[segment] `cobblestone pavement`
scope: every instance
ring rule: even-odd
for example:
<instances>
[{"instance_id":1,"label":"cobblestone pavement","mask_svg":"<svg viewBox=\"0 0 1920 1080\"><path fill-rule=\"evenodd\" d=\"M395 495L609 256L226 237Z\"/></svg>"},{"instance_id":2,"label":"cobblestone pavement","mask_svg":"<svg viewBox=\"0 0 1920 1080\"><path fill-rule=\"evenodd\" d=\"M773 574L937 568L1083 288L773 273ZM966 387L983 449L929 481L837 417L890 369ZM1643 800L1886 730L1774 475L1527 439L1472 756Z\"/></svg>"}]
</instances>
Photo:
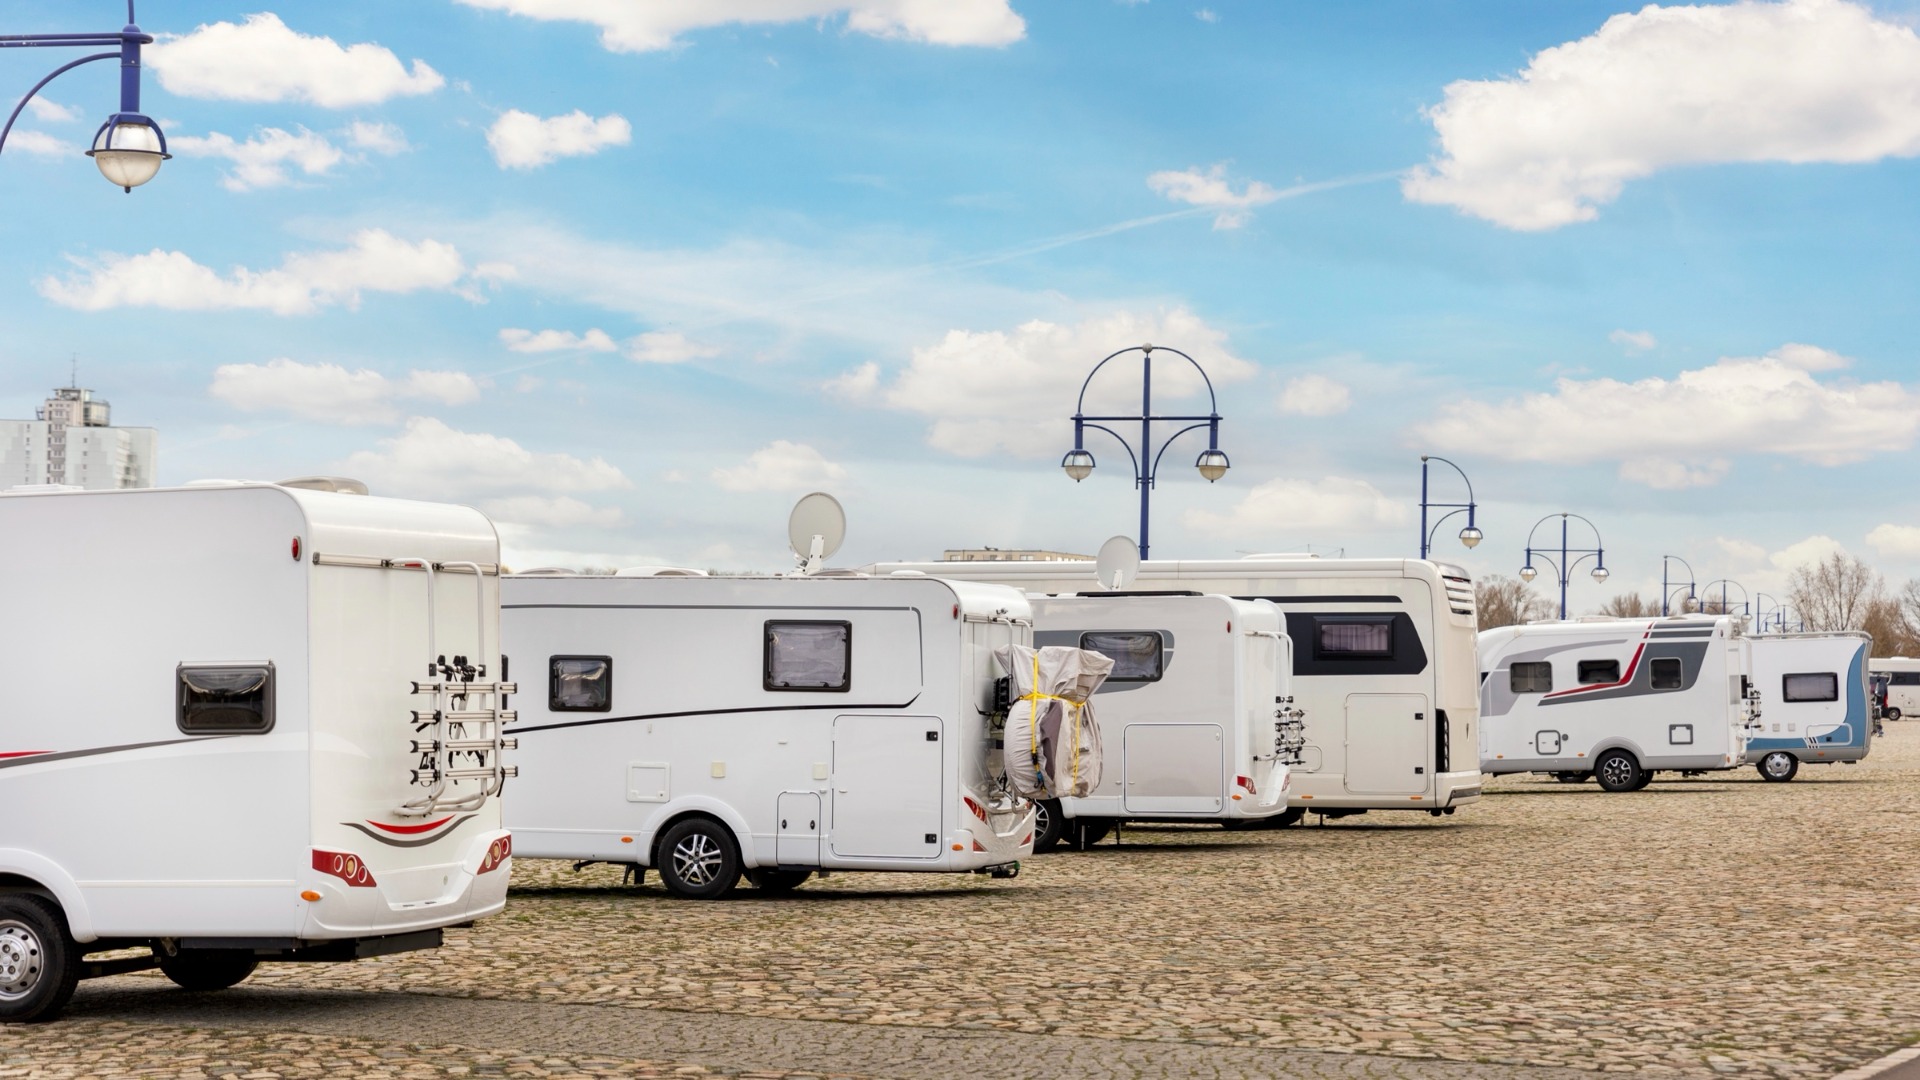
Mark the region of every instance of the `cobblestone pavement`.
<instances>
[{"instance_id":1,"label":"cobblestone pavement","mask_svg":"<svg viewBox=\"0 0 1920 1080\"><path fill-rule=\"evenodd\" d=\"M1509 778L1490 784L1488 799L1447 819L1380 814L1278 832L1236 833L1184 828L1128 828L1122 845L1034 859L1016 881L917 875L836 875L787 897L693 904L669 899L657 885L621 887L617 869L520 861L508 913L449 936L448 948L350 965L265 967L248 986L427 995L647 1010L631 1023L654 1023L660 1011L920 1029L920 1033L1016 1032L1104 1042L1116 1063L1139 1051L1133 1041L1599 1070L1821 1076L1874 1059L1920 1035L1920 720L1895 722L1863 765L1808 767L1789 785L1762 784L1751 769L1694 780L1661 779L1645 792L1608 796L1594 787ZM82 986L75 1013L106 1018L88 1002L156 982L147 976ZM34 1039L62 1037L60 1026L0 1036L0 1062L33 1054ZM359 1023L365 1038L412 1043L419 1039L370 1008ZM527 1009L527 1046L538 1046L535 1017L556 1014ZM784 1068L830 1067L797 1054Z\"/></svg>"}]
</instances>

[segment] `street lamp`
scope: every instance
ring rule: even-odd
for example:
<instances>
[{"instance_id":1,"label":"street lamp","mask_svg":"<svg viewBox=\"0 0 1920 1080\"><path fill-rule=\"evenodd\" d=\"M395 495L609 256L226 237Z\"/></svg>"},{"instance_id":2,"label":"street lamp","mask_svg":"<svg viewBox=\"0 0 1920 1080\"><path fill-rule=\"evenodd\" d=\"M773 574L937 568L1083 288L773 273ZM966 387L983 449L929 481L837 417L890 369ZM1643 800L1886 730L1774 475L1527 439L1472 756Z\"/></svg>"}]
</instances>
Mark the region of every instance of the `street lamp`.
<instances>
[{"instance_id":1,"label":"street lamp","mask_svg":"<svg viewBox=\"0 0 1920 1080\"><path fill-rule=\"evenodd\" d=\"M117 46L117 51L96 53L62 65L36 83L21 100L0 129L0 152L21 111L50 81L76 67L99 60L119 59L121 64L121 106L97 130L87 156L91 157L104 177L127 192L150 181L169 157L163 132L155 121L140 113L141 46L155 41L134 23L134 0L127 0L128 23L120 32L22 35L0 35L0 48Z\"/></svg>"},{"instance_id":2,"label":"street lamp","mask_svg":"<svg viewBox=\"0 0 1920 1080\"><path fill-rule=\"evenodd\" d=\"M1669 604L1671 593L1678 590L1670 586L1667 572L1669 561L1679 561L1688 571L1688 578L1685 583L1687 588L1687 599L1683 605L1683 610L1691 613L1698 610L1698 604L1695 598L1694 580L1696 576L1694 569L1684 558L1674 555L1662 555L1662 605L1661 616L1666 616L1670 613Z\"/></svg>"},{"instance_id":3,"label":"street lamp","mask_svg":"<svg viewBox=\"0 0 1920 1080\"><path fill-rule=\"evenodd\" d=\"M1470 480L1459 466L1447 459L1431 455L1421 455L1422 462L1420 559L1426 560L1431 552L1432 537L1442 522L1463 512L1467 515L1467 523L1457 536L1467 549L1475 548L1485 536L1475 525L1476 502L1474 502ZM1468 501L1464 503L1438 503L1429 501L1429 465L1430 461L1439 461L1453 468L1466 484ZM1450 509L1449 513L1434 522L1432 528L1428 528L1428 513L1430 509Z\"/></svg>"},{"instance_id":4,"label":"street lamp","mask_svg":"<svg viewBox=\"0 0 1920 1080\"><path fill-rule=\"evenodd\" d=\"M1743 614L1750 614L1752 609L1751 598L1744 586L1739 583L1723 578L1707 583L1702 592L1710 592L1714 584L1721 584L1721 601L1719 614L1726 614L1730 612L1730 607L1726 594L1726 586L1730 584L1741 589L1743 596Z\"/></svg>"},{"instance_id":5,"label":"street lamp","mask_svg":"<svg viewBox=\"0 0 1920 1080\"><path fill-rule=\"evenodd\" d=\"M1604 583L1611 574L1604 564L1603 543L1596 525L1582 515L1563 512L1544 516L1530 529L1526 550L1526 563L1518 573L1524 582L1533 582L1538 572L1532 561L1537 557L1555 568L1560 590L1559 617L1564 620L1567 616L1567 589L1572 571L1588 558L1595 559L1595 565L1589 573L1596 583ZM1553 549L1538 549L1533 546L1533 538L1539 526L1557 515L1561 520L1561 533L1558 562L1548 557ZM1568 518L1579 518L1594 532L1596 547L1591 549L1569 548ZM1570 560L1570 556L1577 554L1581 557Z\"/></svg>"},{"instance_id":6,"label":"street lamp","mask_svg":"<svg viewBox=\"0 0 1920 1080\"><path fill-rule=\"evenodd\" d=\"M1148 344L1118 350L1097 363L1083 383L1074 417L1074 448L1063 457L1060 467L1077 483L1090 475L1096 465L1093 456L1084 449L1084 433L1089 427L1113 435L1127 450L1134 466L1136 486L1140 493L1139 549L1142 560L1149 556L1149 493L1155 485L1158 465L1167 448L1184 433L1204 427L1209 430L1209 446L1195 461L1196 470L1209 482L1217 481L1230 469L1230 460L1218 447L1218 429L1221 419L1210 379L1194 359L1178 349ZM1154 415L1152 411L1152 364L1155 351L1170 353L1183 359L1199 373L1209 393L1209 415ZM1137 415L1084 415L1084 397L1093 378L1109 362L1129 352L1142 353L1143 388L1141 412ZM1152 442L1152 424L1156 422L1188 422L1186 426L1166 438L1155 452ZM1126 439L1101 422L1140 423L1139 453Z\"/></svg>"}]
</instances>

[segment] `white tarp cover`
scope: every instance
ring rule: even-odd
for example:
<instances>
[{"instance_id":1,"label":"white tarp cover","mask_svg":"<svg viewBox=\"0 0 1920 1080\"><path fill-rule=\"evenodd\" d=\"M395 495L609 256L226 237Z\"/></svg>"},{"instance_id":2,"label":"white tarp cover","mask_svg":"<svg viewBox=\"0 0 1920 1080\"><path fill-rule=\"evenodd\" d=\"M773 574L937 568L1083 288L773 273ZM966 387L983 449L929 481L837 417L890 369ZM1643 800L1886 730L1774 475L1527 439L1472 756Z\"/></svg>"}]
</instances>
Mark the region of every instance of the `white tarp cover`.
<instances>
[{"instance_id":1,"label":"white tarp cover","mask_svg":"<svg viewBox=\"0 0 1920 1080\"><path fill-rule=\"evenodd\" d=\"M994 657L1012 679L1014 700L1005 726L1004 765L1011 788L1021 796L1031 798L1088 797L1101 780L1102 751L1100 733L1089 699L1112 670L1113 661L1097 652L1062 646L1047 646L1036 650L1025 646L1012 645L995 648Z\"/></svg>"}]
</instances>

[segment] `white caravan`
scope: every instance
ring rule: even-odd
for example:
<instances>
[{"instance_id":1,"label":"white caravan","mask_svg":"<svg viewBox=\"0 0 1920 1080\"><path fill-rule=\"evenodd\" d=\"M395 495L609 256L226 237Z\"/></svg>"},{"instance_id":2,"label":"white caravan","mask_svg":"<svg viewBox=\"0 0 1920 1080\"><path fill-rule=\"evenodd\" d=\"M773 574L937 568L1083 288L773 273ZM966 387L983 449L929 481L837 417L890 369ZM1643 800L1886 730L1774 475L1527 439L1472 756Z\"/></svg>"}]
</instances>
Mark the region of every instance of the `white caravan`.
<instances>
[{"instance_id":1,"label":"white caravan","mask_svg":"<svg viewBox=\"0 0 1920 1080\"><path fill-rule=\"evenodd\" d=\"M1493 775L1541 771L1572 783L1594 776L1605 790L1616 792L1644 789L1657 771L1699 772L1732 769L1741 763L1759 698L1744 674L1742 620L1723 616L1677 616L1669 618L1555 620L1489 629L1478 636L1482 668L1480 768Z\"/></svg>"},{"instance_id":2,"label":"white caravan","mask_svg":"<svg viewBox=\"0 0 1920 1080\"><path fill-rule=\"evenodd\" d=\"M1288 805L1306 812L1339 817L1375 809L1406 809L1448 814L1480 797L1482 779L1475 759L1477 711L1474 592L1464 570L1427 561L1400 559L1330 559L1296 556L1258 556L1239 560L1148 561L1141 564L1133 589L1188 589L1272 601L1281 609L1294 649L1292 695L1305 714L1301 763L1291 769ZM1092 561L1035 561L1031 562L881 563L866 569L882 574L905 571L999 582L1035 593L1073 593L1098 588Z\"/></svg>"},{"instance_id":3,"label":"white caravan","mask_svg":"<svg viewBox=\"0 0 1920 1080\"><path fill-rule=\"evenodd\" d=\"M991 746L997 645L1032 643L1027 600L1012 589L928 579L878 579L842 574L782 577L540 575L509 575L504 582L505 653L530 692L511 728L521 744L506 811L519 855L656 867L669 890L682 897L716 898L734 889L743 872L761 889L784 892L816 872L855 870L1013 873L1033 846L1034 809L1005 790Z\"/></svg>"},{"instance_id":4,"label":"white caravan","mask_svg":"<svg viewBox=\"0 0 1920 1080\"><path fill-rule=\"evenodd\" d=\"M1899 720L1904 716L1920 716L1920 659L1901 657L1888 658L1870 658L1869 669L1872 674L1886 674L1888 678L1884 717L1889 720Z\"/></svg>"},{"instance_id":5,"label":"white caravan","mask_svg":"<svg viewBox=\"0 0 1920 1080\"><path fill-rule=\"evenodd\" d=\"M1869 707L1867 663L1872 636L1860 631L1755 634L1745 638L1747 673L1765 701L1764 712L1748 740L1744 762L1755 765L1763 778L1776 782L1791 781L1802 764L1856 763L1868 755L1873 725Z\"/></svg>"},{"instance_id":6,"label":"white caravan","mask_svg":"<svg viewBox=\"0 0 1920 1080\"><path fill-rule=\"evenodd\" d=\"M0 1020L27 1021L57 1014L79 979L156 967L187 989L220 989L245 979L259 961L340 961L440 945L442 928L500 911L508 889L510 843L499 810L502 696L513 689L498 680L498 541L492 524L474 509L365 496L357 483L313 478L296 487L247 482L101 493L37 488L0 495L0 697ZM136 947L151 955L87 960L89 954Z\"/></svg>"},{"instance_id":7,"label":"white caravan","mask_svg":"<svg viewBox=\"0 0 1920 1080\"><path fill-rule=\"evenodd\" d=\"M1291 700L1291 647L1280 612L1272 603L1193 593L1106 592L1069 596L1032 596L1035 646L1060 645L1102 653L1115 665L1092 699L1105 753L1101 788L1089 797L1042 801L1035 851L1047 851L1069 836L1082 846L1100 840L1115 821L1221 822L1229 828L1287 822L1302 812L1288 810L1289 763L1298 761L1301 725Z\"/></svg>"}]
</instances>

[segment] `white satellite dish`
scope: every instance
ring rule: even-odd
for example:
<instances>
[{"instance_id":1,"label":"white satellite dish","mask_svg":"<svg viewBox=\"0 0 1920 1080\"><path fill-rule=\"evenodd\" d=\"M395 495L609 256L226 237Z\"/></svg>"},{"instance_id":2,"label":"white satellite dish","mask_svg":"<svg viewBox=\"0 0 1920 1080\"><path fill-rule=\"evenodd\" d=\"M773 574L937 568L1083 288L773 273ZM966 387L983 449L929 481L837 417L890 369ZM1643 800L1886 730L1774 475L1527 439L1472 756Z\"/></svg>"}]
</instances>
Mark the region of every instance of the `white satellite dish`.
<instances>
[{"instance_id":1,"label":"white satellite dish","mask_svg":"<svg viewBox=\"0 0 1920 1080\"><path fill-rule=\"evenodd\" d=\"M805 496L797 502L790 515L789 524L790 547L800 562L802 572L812 574L820 569L824 559L838 551L845 538L846 522L844 510L834 496L821 492L814 492Z\"/></svg>"},{"instance_id":2,"label":"white satellite dish","mask_svg":"<svg viewBox=\"0 0 1920 1080\"><path fill-rule=\"evenodd\" d=\"M1100 548L1096 563L1097 576L1103 589L1114 591L1126 589L1137 577L1141 562L1138 545L1130 538L1124 535L1117 535L1108 539Z\"/></svg>"}]
</instances>

